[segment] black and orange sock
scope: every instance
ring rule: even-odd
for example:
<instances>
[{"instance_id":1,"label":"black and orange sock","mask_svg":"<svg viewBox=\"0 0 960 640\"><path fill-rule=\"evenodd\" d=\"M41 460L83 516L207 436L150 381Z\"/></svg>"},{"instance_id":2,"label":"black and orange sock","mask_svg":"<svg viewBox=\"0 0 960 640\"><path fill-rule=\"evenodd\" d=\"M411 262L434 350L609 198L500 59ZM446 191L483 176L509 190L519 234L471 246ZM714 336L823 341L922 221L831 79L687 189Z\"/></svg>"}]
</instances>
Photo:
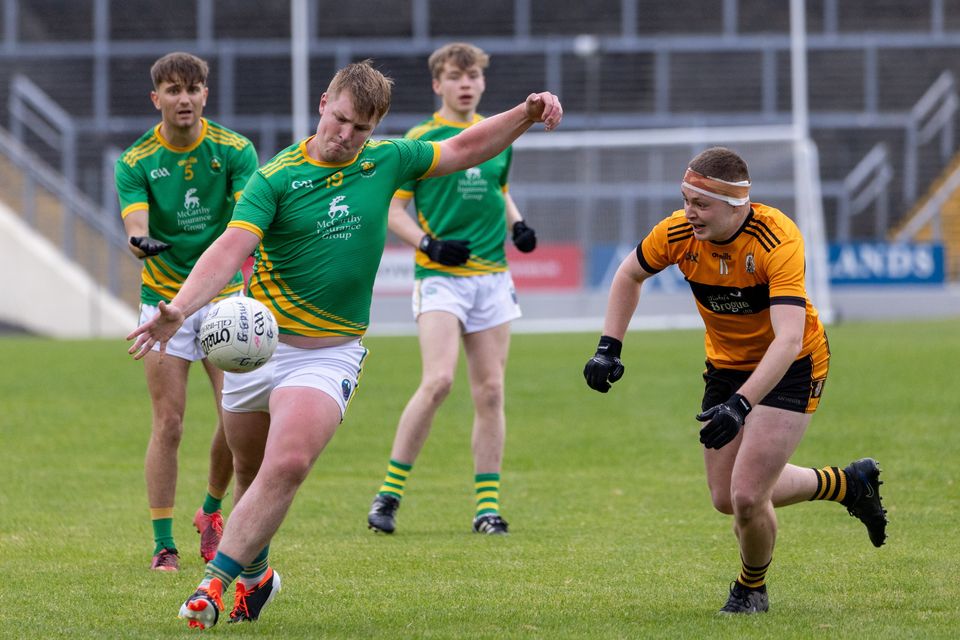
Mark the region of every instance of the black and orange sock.
<instances>
[{"instance_id":1,"label":"black and orange sock","mask_svg":"<svg viewBox=\"0 0 960 640\"><path fill-rule=\"evenodd\" d=\"M838 467L831 466L820 469L813 468L817 478L817 488L813 495L809 500L826 500L839 502L843 503L846 499L848 486L846 474Z\"/></svg>"},{"instance_id":2,"label":"black and orange sock","mask_svg":"<svg viewBox=\"0 0 960 640\"><path fill-rule=\"evenodd\" d=\"M737 579L737 583L749 589L765 589L765 577L769 566L773 559L760 567L755 567L748 565L741 559L741 571Z\"/></svg>"}]
</instances>

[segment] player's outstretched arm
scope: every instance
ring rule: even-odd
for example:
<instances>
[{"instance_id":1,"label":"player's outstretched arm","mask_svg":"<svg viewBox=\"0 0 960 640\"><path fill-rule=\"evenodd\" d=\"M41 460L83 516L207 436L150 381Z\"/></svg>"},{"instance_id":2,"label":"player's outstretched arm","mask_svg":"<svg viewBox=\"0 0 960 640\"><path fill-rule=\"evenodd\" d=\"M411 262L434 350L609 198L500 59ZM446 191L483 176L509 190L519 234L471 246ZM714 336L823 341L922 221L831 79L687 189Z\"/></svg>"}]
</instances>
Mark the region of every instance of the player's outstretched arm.
<instances>
[{"instance_id":1,"label":"player's outstretched arm","mask_svg":"<svg viewBox=\"0 0 960 640\"><path fill-rule=\"evenodd\" d=\"M228 228L201 256L178 293L169 304L161 302L156 315L128 335L126 339L135 341L128 351L136 359L141 359L159 342L161 352L165 351L166 342L173 336L186 318L212 300L223 288L240 268L244 260L252 253L259 241L259 235L245 229Z\"/></svg>"},{"instance_id":2,"label":"player's outstretched arm","mask_svg":"<svg viewBox=\"0 0 960 640\"><path fill-rule=\"evenodd\" d=\"M460 133L439 143L441 151L439 162L430 176L440 176L466 169L486 161L503 151L536 122L542 122L547 132L559 126L563 112L559 99L550 92L529 94L525 102L509 110L483 120Z\"/></svg>"},{"instance_id":3,"label":"player's outstretched arm","mask_svg":"<svg viewBox=\"0 0 960 640\"><path fill-rule=\"evenodd\" d=\"M609 296L602 335L595 354L585 365L584 376L587 383L591 388L602 393L607 393L613 383L619 380L623 375L625 370L620 358L623 340L630 321L639 301L640 291L643 281L652 275L641 267L634 251L622 261L613 279Z\"/></svg>"}]
</instances>

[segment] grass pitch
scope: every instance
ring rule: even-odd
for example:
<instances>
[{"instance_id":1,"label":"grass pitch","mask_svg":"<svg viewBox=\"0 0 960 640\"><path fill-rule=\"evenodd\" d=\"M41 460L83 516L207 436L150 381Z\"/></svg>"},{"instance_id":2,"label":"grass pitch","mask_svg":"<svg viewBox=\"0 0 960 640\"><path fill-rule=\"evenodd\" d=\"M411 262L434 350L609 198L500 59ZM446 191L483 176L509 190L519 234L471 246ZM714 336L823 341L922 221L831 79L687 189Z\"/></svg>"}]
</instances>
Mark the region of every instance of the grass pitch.
<instances>
[{"instance_id":1,"label":"grass pitch","mask_svg":"<svg viewBox=\"0 0 960 640\"><path fill-rule=\"evenodd\" d=\"M365 528L366 511L384 473L397 418L419 378L419 356L415 338L368 338L371 352L357 397L344 424L306 482L272 547L272 562L283 578L283 590L256 624L219 625L205 634L236 637L343 638L952 638L960 637L960 489L958 485L960 395L955 383L960 341L957 322L857 323L830 328L833 361L823 403L793 461L804 466L842 465L867 454L881 461L884 499L891 519L886 547L873 549L861 524L837 504L809 503L781 509L779 541L768 579L770 614L730 619L715 615L740 567L729 518L711 510L694 419L702 389L702 337L697 331L631 333L624 348L626 375L607 396L588 390L580 372L595 346L596 335L514 335L507 378L508 437L501 503L512 530L508 538L486 538L470 533L473 488L469 439L472 411L463 368L414 469L393 536L374 535ZM142 469L150 412L142 371L118 341L63 342L3 337L0 347L0 638L148 638L193 636L175 613L203 572L190 520L205 491L207 449L214 416L210 391L199 367L192 375L174 529L182 555L180 574L159 575L148 570L152 546Z\"/></svg>"}]
</instances>

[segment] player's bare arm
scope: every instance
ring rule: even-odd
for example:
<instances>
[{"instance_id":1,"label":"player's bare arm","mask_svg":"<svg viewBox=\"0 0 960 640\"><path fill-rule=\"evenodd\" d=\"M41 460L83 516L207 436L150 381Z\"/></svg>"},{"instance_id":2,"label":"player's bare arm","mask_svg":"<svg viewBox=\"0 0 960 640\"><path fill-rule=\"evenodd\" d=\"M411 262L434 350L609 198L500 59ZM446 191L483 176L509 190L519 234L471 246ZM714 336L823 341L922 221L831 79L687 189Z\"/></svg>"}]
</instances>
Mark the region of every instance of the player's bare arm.
<instances>
[{"instance_id":1,"label":"player's bare arm","mask_svg":"<svg viewBox=\"0 0 960 640\"><path fill-rule=\"evenodd\" d=\"M637 259L635 252L631 252L622 261L613 279L610 290L603 329L603 334L622 341L638 304L643 281L653 275L644 270Z\"/></svg>"},{"instance_id":2,"label":"player's bare arm","mask_svg":"<svg viewBox=\"0 0 960 640\"><path fill-rule=\"evenodd\" d=\"M163 352L166 343L176 332L186 318L213 299L240 268L244 260L253 252L260 239L255 233L244 229L228 228L201 256L178 293L169 304L160 302L155 316L128 335L126 339L135 341L128 351L136 359L142 359L158 342Z\"/></svg>"},{"instance_id":3,"label":"player's bare arm","mask_svg":"<svg viewBox=\"0 0 960 640\"><path fill-rule=\"evenodd\" d=\"M598 344L596 352L585 365L584 376L589 387L601 393L607 393L613 384L623 376L625 369L620 359L623 339L633 314L638 304L643 281L652 276L641 267L635 253L631 252L621 263L613 279L607 305L603 331Z\"/></svg>"},{"instance_id":4,"label":"player's bare arm","mask_svg":"<svg viewBox=\"0 0 960 640\"><path fill-rule=\"evenodd\" d=\"M505 210L506 222L508 230L512 230L514 225L518 222L522 221L522 216L515 202L508 192L504 194L505 204Z\"/></svg>"},{"instance_id":5,"label":"player's bare arm","mask_svg":"<svg viewBox=\"0 0 960 640\"><path fill-rule=\"evenodd\" d=\"M462 133L438 143L441 150L439 162L430 176L441 176L475 166L493 157L505 149L536 122L543 122L546 130L550 131L558 126L562 117L562 108L558 98L549 91L537 94L530 94L524 103L509 110L485 119L466 129Z\"/></svg>"}]
</instances>

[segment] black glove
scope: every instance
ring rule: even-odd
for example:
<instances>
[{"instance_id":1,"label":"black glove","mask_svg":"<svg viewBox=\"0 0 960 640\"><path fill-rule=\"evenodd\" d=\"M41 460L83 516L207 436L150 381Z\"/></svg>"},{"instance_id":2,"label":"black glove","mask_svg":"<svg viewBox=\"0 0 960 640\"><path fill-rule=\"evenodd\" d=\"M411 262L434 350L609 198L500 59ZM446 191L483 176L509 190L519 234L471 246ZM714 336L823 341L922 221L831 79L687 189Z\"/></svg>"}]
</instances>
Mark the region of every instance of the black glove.
<instances>
[{"instance_id":1,"label":"black glove","mask_svg":"<svg viewBox=\"0 0 960 640\"><path fill-rule=\"evenodd\" d=\"M533 229L529 227L526 223L521 220L513 224L512 237L512 241L519 251L526 253L532 252L536 247L537 242L536 235Z\"/></svg>"},{"instance_id":2,"label":"black glove","mask_svg":"<svg viewBox=\"0 0 960 640\"><path fill-rule=\"evenodd\" d=\"M697 421L708 422L700 431L700 441L707 448L720 449L734 439L744 424L746 417L753 408L744 396L736 393L724 403L716 405L700 413L696 417Z\"/></svg>"},{"instance_id":3,"label":"black glove","mask_svg":"<svg viewBox=\"0 0 960 640\"><path fill-rule=\"evenodd\" d=\"M443 265L450 266L457 266L466 263L470 255L469 241L465 240L441 240L432 238L428 235L424 235L419 244L419 249L428 255L430 259Z\"/></svg>"},{"instance_id":4,"label":"black glove","mask_svg":"<svg viewBox=\"0 0 960 640\"><path fill-rule=\"evenodd\" d=\"M154 256L169 249L172 245L152 238L148 236L132 236L129 240L131 245L138 248L147 256Z\"/></svg>"},{"instance_id":5,"label":"black glove","mask_svg":"<svg viewBox=\"0 0 960 640\"><path fill-rule=\"evenodd\" d=\"M584 376L589 387L602 393L607 393L611 387L611 384L619 380L624 375L624 367L619 358L622 347L622 342L609 336L602 335L595 354L586 364L584 368Z\"/></svg>"}]
</instances>

